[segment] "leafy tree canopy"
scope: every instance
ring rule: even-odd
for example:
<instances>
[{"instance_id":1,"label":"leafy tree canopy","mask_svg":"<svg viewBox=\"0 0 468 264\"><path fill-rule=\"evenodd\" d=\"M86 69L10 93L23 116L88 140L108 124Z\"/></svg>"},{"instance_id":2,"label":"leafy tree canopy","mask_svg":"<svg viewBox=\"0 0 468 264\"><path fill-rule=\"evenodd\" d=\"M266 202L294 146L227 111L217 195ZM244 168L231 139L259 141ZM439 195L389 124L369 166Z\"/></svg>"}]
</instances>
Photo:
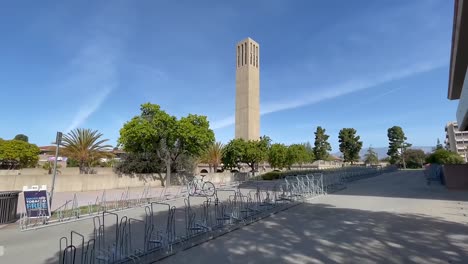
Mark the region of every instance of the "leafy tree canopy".
<instances>
[{"instance_id":1,"label":"leafy tree canopy","mask_svg":"<svg viewBox=\"0 0 468 264\"><path fill-rule=\"evenodd\" d=\"M403 161L404 163L404 159L401 159L401 152L403 152L412 145L406 142L407 139L404 133L402 128L398 126L392 126L394 127L389 128L387 132L387 134L389 141L389 149L388 147L387 155L389 155L391 164L395 164Z\"/></svg>"},{"instance_id":2,"label":"leafy tree canopy","mask_svg":"<svg viewBox=\"0 0 468 264\"><path fill-rule=\"evenodd\" d=\"M446 164L464 164L465 162L463 158L458 154L454 152L452 152L448 150L443 149L440 149L436 150L427 157L426 160L427 163Z\"/></svg>"},{"instance_id":3,"label":"leafy tree canopy","mask_svg":"<svg viewBox=\"0 0 468 264\"><path fill-rule=\"evenodd\" d=\"M355 161L359 161L360 155L359 157L359 153L362 148L362 141L359 141L360 137L356 135L356 130L353 128L344 128L340 130L339 135L339 148L340 150L343 154L343 158L345 162L351 162L352 165Z\"/></svg>"},{"instance_id":4,"label":"leafy tree canopy","mask_svg":"<svg viewBox=\"0 0 468 264\"><path fill-rule=\"evenodd\" d=\"M222 162L225 168L234 169L240 168L239 167L239 163L243 161L244 150L246 147L247 142L245 140L241 139L234 139L229 142L229 143L225 145L223 154L222 158Z\"/></svg>"},{"instance_id":5,"label":"leafy tree canopy","mask_svg":"<svg viewBox=\"0 0 468 264\"><path fill-rule=\"evenodd\" d=\"M23 134L17 134L14 138L14 140L18 140L26 142L29 142L29 140L28 136L27 136Z\"/></svg>"},{"instance_id":6,"label":"leafy tree canopy","mask_svg":"<svg viewBox=\"0 0 468 264\"><path fill-rule=\"evenodd\" d=\"M426 157L426 155L423 150L419 149L409 149L404 152L404 156L407 168L420 168L422 167Z\"/></svg>"},{"instance_id":7,"label":"leafy tree canopy","mask_svg":"<svg viewBox=\"0 0 468 264\"><path fill-rule=\"evenodd\" d=\"M132 118L129 122L125 123L123 127L120 131L120 135L118 142L127 153L155 155L161 161L156 163L164 167L153 168L153 173L158 173L165 172L167 177L161 180L166 182L166 186L170 181L170 172L180 167L180 161L185 157L199 157L215 140L214 133L209 127L209 123L206 116L202 116L190 114L188 116L178 119L162 110L159 105L149 103L141 104L141 114ZM141 157L141 155L135 155L133 159Z\"/></svg>"},{"instance_id":8,"label":"leafy tree canopy","mask_svg":"<svg viewBox=\"0 0 468 264\"><path fill-rule=\"evenodd\" d=\"M270 138L266 136L260 138L260 140L251 140L247 141L246 147L242 156L242 162L243 162L249 165L252 171L255 171L258 164L259 163L263 161L266 161L268 156L268 150L270 146L270 142L271 142Z\"/></svg>"},{"instance_id":9,"label":"leafy tree canopy","mask_svg":"<svg viewBox=\"0 0 468 264\"><path fill-rule=\"evenodd\" d=\"M31 167L36 167L39 157L40 150L35 144L31 144L27 142L20 140L0 140L0 161L15 161L19 163L20 168Z\"/></svg>"},{"instance_id":10,"label":"leafy tree canopy","mask_svg":"<svg viewBox=\"0 0 468 264\"><path fill-rule=\"evenodd\" d=\"M307 143L303 143L304 146L309 156L310 163L311 161L312 163L315 159L314 151L312 146L311 146L310 142L305 142Z\"/></svg>"},{"instance_id":11,"label":"leafy tree canopy","mask_svg":"<svg viewBox=\"0 0 468 264\"><path fill-rule=\"evenodd\" d=\"M239 168L241 163L245 163L250 167L252 171L255 171L257 164L268 159L268 153L271 141L269 137L264 136L257 140L252 140L246 141L242 139L234 139L229 142L225 147L222 161L226 168Z\"/></svg>"},{"instance_id":12,"label":"leafy tree canopy","mask_svg":"<svg viewBox=\"0 0 468 264\"><path fill-rule=\"evenodd\" d=\"M286 162L288 154L288 148L283 144L276 143L271 145L268 155L268 161L271 167L281 169L285 167L286 167Z\"/></svg>"},{"instance_id":13,"label":"leafy tree canopy","mask_svg":"<svg viewBox=\"0 0 468 264\"><path fill-rule=\"evenodd\" d=\"M365 153L364 162L367 164L374 165L379 164L378 154L376 153L372 147L369 147L369 148L366 154Z\"/></svg>"},{"instance_id":14,"label":"leafy tree canopy","mask_svg":"<svg viewBox=\"0 0 468 264\"><path fill-rule=\"evenodd\" d=\"M315 133L314 131L315 137L314 146L313 150L314 154L316 160L325 160L327 159L329 155L328 151L331 151L331 146L328 141L329 135L325 134L325 128L324 130L321 126L318 126Z\"/></svg>"},{"instance_id":15,"label":"leafy tree canopy","mask_svg":"<svg viewBox=\"0 0 468 264\"><path fill-rule=\"evenodd\" d=\"M288 147L286 164L290 169L293 164L298 164L301 166L305 163L311 162L312 160L310 155L307 151L306 146L302 144L293 144Z\"/></svg>"}]
</instances>

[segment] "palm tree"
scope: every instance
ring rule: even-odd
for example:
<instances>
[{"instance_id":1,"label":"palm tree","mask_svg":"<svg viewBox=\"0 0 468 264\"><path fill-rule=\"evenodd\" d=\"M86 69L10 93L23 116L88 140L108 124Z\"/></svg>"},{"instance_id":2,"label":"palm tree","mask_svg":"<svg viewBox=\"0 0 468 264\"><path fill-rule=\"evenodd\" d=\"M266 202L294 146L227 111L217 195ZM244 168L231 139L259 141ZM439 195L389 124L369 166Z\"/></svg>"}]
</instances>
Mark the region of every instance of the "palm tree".
<instances>
[{"instance_id":1,"label":"palm tree","mask_svg":"<svg viewBox=\"0 0 468 264\"><path fill-rule=\"evenodd\" d=\"M207 148L201 157L201 162L209 164L210 168L213 167L215 173L217 171L218 166L220 166L224 148L223 144L220 142L215 142Z\"/></svg>"},{"instance_id":2,"label":"palm tree","mask_svg":"<svg viewBox=\"0 0 468 264\"><path fill-rule=\"evenodd\" d=\"M97 161L101 158L109 156L109 150L113 147L109 145L102 145L109 140L107 139L101 139L102 136L103 135L96 130L86 129L82 129L78 128L71 131L62 137L63 154L69 157L78 161L79 166L80 174L89 174L91 165Z\"/></svg>"}]
</instances>

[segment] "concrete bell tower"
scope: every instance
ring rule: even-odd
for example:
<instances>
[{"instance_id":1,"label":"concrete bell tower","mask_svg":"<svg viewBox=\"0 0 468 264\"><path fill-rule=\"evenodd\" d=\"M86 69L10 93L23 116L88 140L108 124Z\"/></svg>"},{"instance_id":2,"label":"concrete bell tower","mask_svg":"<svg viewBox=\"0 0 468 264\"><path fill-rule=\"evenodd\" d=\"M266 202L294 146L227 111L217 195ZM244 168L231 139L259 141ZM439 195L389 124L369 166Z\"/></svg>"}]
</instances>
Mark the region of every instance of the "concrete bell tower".
<instances>
[{"instance_id":1,"label":"concrete bell tower","mask_svg":"<svg viewBox=\"0 0 468 264\"><path fill-rule=\"evenodd\" d=\"M260 140L260 93L259 64L260 60L259 51L260 51L259 44L250 38L247 38L237 43L236 50L236 103L235 126L235 138L241 138L247 140Z\"/></svg>"}]
</instances>

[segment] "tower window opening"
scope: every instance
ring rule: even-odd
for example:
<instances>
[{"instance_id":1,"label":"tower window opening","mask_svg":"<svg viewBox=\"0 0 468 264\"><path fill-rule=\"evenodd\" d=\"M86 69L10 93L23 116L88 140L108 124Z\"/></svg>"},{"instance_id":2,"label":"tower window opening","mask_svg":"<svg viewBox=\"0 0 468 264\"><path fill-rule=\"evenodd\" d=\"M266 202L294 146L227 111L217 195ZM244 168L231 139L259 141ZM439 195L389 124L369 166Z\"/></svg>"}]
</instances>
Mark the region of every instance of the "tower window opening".
<instances>
[{"instance_id":1,"label":"tower window opening","mask_svg":"<svg viewBox=\"0 0 468 264\"><path fill-rule=\"evenodd\" d=\"M259 54L258 45L256 48L256 67L258 68L259 65L257 64L259 63L258 60Z\"/></svg>"},{"instance_id":2,"label":"tower window opening","mask_svg":"<svg viewBox=\"0 0 468 264\"><path fill-rule=\"evenodd\" d=\"M241 66L240 65L240 46L237 46L237 67Z\"/></svg>"},{"instance_id":3,"label":"tower window opening","mask_svg":"<svg viewBox=\"0 0 468 264\"><path fill-rule=\"evenodd\" d=\"M250 43L250 47L249 51L250 55L250 65L254 64L253 63L252 58L252 51L253 53L252 48L252 43Z\"/></svg>"},{"instance_id":4,"label":"tower window opening","mask_svg":"<svg viewBox=\"0 0 468 264\"><path fill-rule=\"evenodd\" d=\"M245 49L245 64L249 63L248 62L248 58L247 55L248 57L247 52L247 43L244 43Z\"/></svg>"},{"instance_id":5,"label":"tower window opening","mask_svg":"<svg viewBox=\"0 0 468 264\"><path fill-rule=\"evenodd\" d=\"M242 50L241 57L241 65L244 65L244 45L241 44L241 52Z\"/></svg>"},{"instance_id":6,"label":"tower window opening","mask_svg":"<svg viewBox=\"0 0 468 264\"><path fill-rule=\"evenodd\" d=\"M256 49L256 45L253 45L253 65L256 66L255 58L256 54L256 50L254 49Z\"/></svg>"}]
</instances>

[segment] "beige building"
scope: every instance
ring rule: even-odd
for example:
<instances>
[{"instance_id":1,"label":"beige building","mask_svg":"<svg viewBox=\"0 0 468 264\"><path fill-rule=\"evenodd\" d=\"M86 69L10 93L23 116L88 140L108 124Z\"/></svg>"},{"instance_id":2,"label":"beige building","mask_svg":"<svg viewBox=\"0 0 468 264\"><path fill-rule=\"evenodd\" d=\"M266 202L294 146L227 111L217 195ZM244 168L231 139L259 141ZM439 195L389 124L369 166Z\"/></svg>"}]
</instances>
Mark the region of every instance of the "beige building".
<instances>
[{"instance_id":1,"label":"beige building","mask_svg":"<svg viewBox=\"0 0 468 264\"><path fill-rule=\"evenodd\" d=\"M445 142L446 146L446 148L451 151L460 154L467 162L468 154L468 131L459 131L457 122L448 122L445 128L446 136Z\"/></svg>"},{"instance_id":2,"label":"beige building","mask_svg":"<svg viewBox=\"0 0 468 264\"><path fill-rule=\"evenodd\" d=\"M259 44L250 38L248 38L239 42L236 47L236 97L235 130L235 138L241 138L247 140L258 140L260 137L260 82L259 75L260 65Z\"/></svg>"}]
</instances>

